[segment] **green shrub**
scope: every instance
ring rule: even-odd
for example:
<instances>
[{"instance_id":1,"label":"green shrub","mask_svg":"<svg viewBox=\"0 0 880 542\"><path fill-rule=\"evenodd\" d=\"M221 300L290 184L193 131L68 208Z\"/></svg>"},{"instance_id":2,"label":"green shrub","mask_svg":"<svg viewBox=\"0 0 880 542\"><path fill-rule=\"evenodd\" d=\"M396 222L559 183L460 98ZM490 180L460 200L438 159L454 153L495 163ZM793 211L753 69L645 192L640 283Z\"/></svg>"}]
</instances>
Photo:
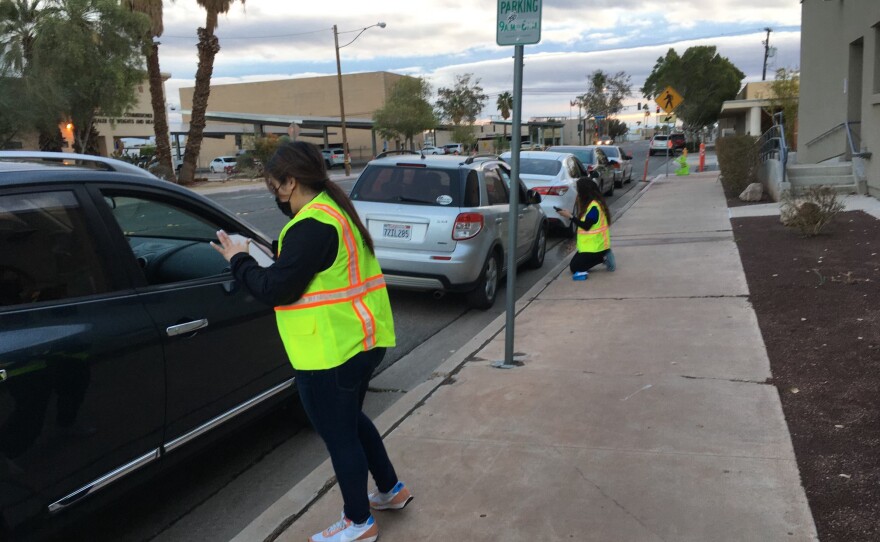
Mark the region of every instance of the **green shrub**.
<instances>
[{"instance_id":1,"label":"green shrub","mask_svg":"<svg viewBox=\"0 0 880 542\"><path fill-rule=\"evenodd\" d=\"M844 209L844 203L838 199L834 188L827 186L812 186L795 196L790 189L783 192L780 202L780 219L785 226L797 229L804 237L812 237L818 235L825 226L831 222L836 215Z\"/></svg>"},{"instance_id":2,"label":"green shrub","mask_svg":"<svg viewBox=\"0 0 880 542\"><path fill-rule=\"evenodd\" d=\"M757 182L758 154L755 145L757 138L752 136L742 136L738 135L719 138L716 142L716 152L721 173L721 182L728 197L736 197L751 183Z\"/></svg>"}]
</instances>

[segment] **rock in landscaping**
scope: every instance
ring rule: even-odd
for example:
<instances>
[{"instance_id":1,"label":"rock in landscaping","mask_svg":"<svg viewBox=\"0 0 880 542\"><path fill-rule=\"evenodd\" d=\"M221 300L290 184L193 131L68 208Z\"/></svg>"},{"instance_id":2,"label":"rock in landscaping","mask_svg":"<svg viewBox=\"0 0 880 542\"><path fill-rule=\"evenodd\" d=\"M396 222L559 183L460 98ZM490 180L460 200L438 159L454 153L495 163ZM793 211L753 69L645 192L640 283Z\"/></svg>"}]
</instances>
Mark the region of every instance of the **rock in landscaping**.
<instances>
[{"instance_id":1,"label":"rock in landscaping","mask_svg":"<svg viewBox=\"0 0 880 542\"><path fill-rule=\"evenodd\" d=\"M752 183L739 195L739 199L743 201L750 201L755 202L761 200L763 195L763 185L760 183Z\"/></svg>"}]
</instances>

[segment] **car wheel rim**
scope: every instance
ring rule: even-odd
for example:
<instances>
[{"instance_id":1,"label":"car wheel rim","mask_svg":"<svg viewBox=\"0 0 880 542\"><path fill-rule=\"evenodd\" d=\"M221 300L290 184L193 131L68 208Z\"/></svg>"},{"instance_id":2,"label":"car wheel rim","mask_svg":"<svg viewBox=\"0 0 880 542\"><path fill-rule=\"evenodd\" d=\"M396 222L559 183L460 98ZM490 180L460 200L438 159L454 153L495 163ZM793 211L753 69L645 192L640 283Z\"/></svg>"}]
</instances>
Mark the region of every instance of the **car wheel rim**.
<instances>
[{"instance_id":1,"label":"car wheel rim","mask_svg":"<svg viewBox=\"0 0 880 542\"><path fill-rule=\"evenodd\" d=\"M538 261L542 263L546 249L546 234L544 228L542 227L539 233L539 244Z\"/></svg>"},{"instance_id":2,"label":"car wheel rim","mask_svg":"<svg viewBox=\"0 0 880 542\"><path fill-rule=\"evenodd\" d=\"M496 259L493 255L487 263L485 286L485 291L487 299L493 299L497 286L498 276L498 272Z\"/></svg>"}]
</instances>

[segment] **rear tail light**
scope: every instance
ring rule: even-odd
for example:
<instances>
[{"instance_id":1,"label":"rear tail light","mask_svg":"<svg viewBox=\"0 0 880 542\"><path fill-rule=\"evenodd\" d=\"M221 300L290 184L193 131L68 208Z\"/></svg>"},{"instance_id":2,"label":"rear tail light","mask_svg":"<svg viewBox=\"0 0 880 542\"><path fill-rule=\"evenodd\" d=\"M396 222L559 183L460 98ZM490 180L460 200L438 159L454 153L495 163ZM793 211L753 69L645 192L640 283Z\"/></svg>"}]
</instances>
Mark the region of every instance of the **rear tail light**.
<instances>
[{"instance_id":1,"label":"rear tail light","mask_svg":"<svg viewBox=\"0 0 880 542\"><path fill-rule=\"evenodd\" d=\"M615 169L620 169L620 164L617 162L611 162L611 166Z\"/></svg>"},{"instance_id":2,"label":"rear tail light","mask_svg":"<svg viewBox=\"0 0 880 542\"><path fill-rule=\"evenodd\" d=\"M588 173L593 171L595 165L591 164L587 166L587 171Z\"/></svg>"},{"instance_id":3,"label":"rear tail light","mask_svg":"<svg viewBox=\"0 0 880 542\"><path fill-rule=\"evenodd\" d=\"M564 186L544 186L532 188L537 192L542 195L557 196L563 196L568 191L568 187Z\"/></svg>"},{"instance_id":4,"label":"rear tail light","mask_svg":"<svg viewBox=\"0 0 880 542\"><path fill-rule=\"evenodd\" d=\"M483 229L484 223L483 215L478 213L460 213L457 217L454 224L452 236L453 240L465 240L475 237Z\"/></svg>"}]
</instances>

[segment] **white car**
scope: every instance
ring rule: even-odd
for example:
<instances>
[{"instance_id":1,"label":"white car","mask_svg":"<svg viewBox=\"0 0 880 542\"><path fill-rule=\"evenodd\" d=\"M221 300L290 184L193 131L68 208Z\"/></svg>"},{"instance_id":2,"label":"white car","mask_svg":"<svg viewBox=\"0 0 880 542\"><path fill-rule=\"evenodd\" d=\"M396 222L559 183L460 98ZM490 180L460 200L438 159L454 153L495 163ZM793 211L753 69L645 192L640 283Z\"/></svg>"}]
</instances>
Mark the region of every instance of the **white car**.
<instances>
[{"instance_id":1,"label":"white car","mask_svg":"<svg viewBox=\"0 0 880 542\"><path fill-rule=\"evenodd\" d=\"M327 170L331 169L335 166L344 166L344 152L342 148L324 148L322 152Z\"/></svg>"},{"instance_id":2,"label":"white car","mask_svg":"<svg viewBox=\"0 0 880 542\"><path fill-rule=\"evenodd\" d=\"M422 147L423 154L428 155L441 155L446 154L445 149L440 147L436 147L431 145L426 145Z\"/></svg>"},{"instance_id":3,"label":"white car","mask_svg":"<svg viewBox=\"0 0 880 542\"><path fill-rule=\"evenodd\" d=\"M668 143L669 139L667 135L655 135L651 140L649 146L649 157L657 154L674 156L674 150L668 147Z\"/></svg>"},{"instance_id":4,"label":"white car","mask_svg":"<svg viewBox=\"0 0 880 542\"><path fill-rule=\"evenodd\" d=\"M614 173L614 183L616 187L622 187L624 183L632 181L632 156L627 154L620 146L608 146L602 145L598 147L606 154Z\"/></svg>"},{"instance_id":5,"label":"white car","mask_svg":"<svg viewBox=\"0 0 880 542\"><path fill-rule=\"evenodd\" d=\"M460 155L465 154L465 149L463 144L459 143L452 143L443 145L444 153L447 154Z\"/></svg>"},{"instance_id":6,"label":"white car","mask_svg":"<svg viewBox=\"0 0 880 542\"><path fill-rule=\"evenodd\" d=\"M225 172L227 167L235 167L237 162L237 156L221 156L214 159L210 162L209 168L211 173L220 173Z\"/></svg>"},{"instance_id":7,"label":"white car","mask_svg":"<svg viewBox=\"0 0 880 542\"><path fill-rule=\"evenodd\" d=\"M560 208L575 212L576 190L576 183L579 177L590 175L584 166L574 154L564 152L542 151L520 151L520 177L528 189L534 190L542 196L541 205L542 209L551 222L563 228L570 234L574 233L574 228L570 220L559 215L555 208ZM508 151L499 156L502 160L509 162L512 154Z\"/></svg>"}]
</instances>

